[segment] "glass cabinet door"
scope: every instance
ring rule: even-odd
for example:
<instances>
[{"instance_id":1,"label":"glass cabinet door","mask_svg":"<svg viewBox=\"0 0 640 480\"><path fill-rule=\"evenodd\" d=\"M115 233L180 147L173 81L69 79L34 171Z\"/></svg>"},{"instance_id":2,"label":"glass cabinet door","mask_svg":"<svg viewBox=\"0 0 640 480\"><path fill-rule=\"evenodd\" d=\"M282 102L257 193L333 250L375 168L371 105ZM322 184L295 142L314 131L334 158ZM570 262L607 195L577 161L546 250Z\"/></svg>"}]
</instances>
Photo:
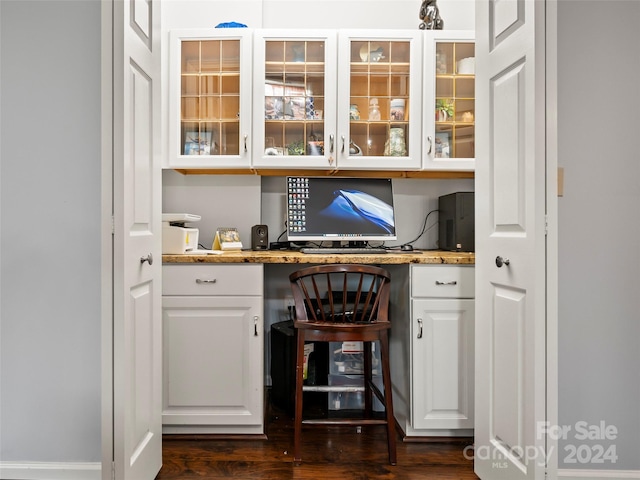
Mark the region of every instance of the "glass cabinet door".
<instances>
[{"instance_id":1,"label":"glass cabinet door","mask_svg":"<svg viewBox=\"0 0 640 480\"><path fill-rule=\"evenodd\" d=\"M172 32L171 52L172 56L171 93L170 164L176 167L247 167L250 163L249 145L250 127L250 101L246 98L250 91L250 33L238 28L239 32L221 32L209 30L199 37L197 32Z\"/></svg>"},{"instance_id":2,"label":"glass cabinet door","mask_svg":"<svg viewBox=\"0 0 640 480\"><path fill-rule=\"evenodd\" d=\"M335 168L335 32L285 30L281 31L257 31L254 43L255 72L254 129L256 135L253 165L264 167Z\"/></svg>"},{"instance_id":3,"label":"glass cabinet door","mask_svg":"<svg viewBox=\"0 0 640 480\"><path fill-rule=\"evenodd\" d=\"M442 38L435 38L430 51L433 57L430 63L431 72L425 72L425 77L430 79L424 83L432 88L426 94L425 115L431 116L426 160L427 167L447 169L473 170L475 153L475 45L472 39L465 40L459 37L454 40Z\"/></svg>"},{"instance_id":4,"label":"glass cabinet door","mask_svg":"<svg viewBox=\"0 0 640 480\"><path fill-rule=\"evenodd\" d=\"M420 34L388 31L383 38L379 32L360 32L343 32L340 37L339 90L339 166L344 168L365 169L420 169L421 83L420 79L421 57Z\"/></svg>"}]
</instances>

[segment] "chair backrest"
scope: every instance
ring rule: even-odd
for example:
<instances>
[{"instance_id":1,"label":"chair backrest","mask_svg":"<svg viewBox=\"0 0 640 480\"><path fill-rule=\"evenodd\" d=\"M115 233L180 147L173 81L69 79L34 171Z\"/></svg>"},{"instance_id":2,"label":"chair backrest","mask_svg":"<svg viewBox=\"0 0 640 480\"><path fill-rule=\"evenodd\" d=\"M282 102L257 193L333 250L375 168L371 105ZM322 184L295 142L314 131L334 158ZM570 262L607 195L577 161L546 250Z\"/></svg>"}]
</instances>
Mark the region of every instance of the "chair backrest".
<instances>
[{"instance_id":1,"label":"chair backrest","mask_svg":"<svg viewBox=\"0 0 640 480\"><path fill-rule=\"evenodd\" d=\"M382 268L370 265L350 264L329 264L304 268L291 274L290 278L296 309L296 319L301 321L359 324L389 322L388 316L390 289L390 273Z\"/></svg>"}]
</instances>

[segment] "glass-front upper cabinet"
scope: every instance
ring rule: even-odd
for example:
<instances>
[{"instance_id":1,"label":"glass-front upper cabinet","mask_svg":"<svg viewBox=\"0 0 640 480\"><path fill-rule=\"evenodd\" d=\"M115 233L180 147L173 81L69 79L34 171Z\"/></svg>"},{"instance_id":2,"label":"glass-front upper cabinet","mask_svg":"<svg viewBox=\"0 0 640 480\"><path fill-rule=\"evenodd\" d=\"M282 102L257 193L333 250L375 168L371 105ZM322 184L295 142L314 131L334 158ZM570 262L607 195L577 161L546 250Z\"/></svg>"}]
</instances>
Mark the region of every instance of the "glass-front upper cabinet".
<instances>
[{"instance_id":1,"label":"glass-front upper cabinet","mask_svg":"<svg viewBox=\"0 0 640 480\"><path fill-rule=\"evenodd\" d=\"M336 103L336 31L287 29L283 30L256 30L254 37L254 142L253 165L262 168L313 168L332 169L336 167L335 119Z\"/></svg>"},{"instance_id":2,"label":"glass-front upper cabinet","mask_svg":"<svg viewBox=\"0 0 640 480\"><path fill-rule=\"evenodd\" d=\"M473 171L475 167L475 47L473 32L437 31L426 31L425 36L425 89L423 109L425 121L424 164L425 169Z\"/></svg>"},{"instance_id":3,"label":"glass-front upper cabinet","mask_svg":"<svg viewBox=\"0 0 640 480\"><path fill-rule=\"evenodd\" d=\"M339 32L338 97L338 167L348 169L416 170L421 168L421 97L422 40L421 31L371 30L346 31Z\"/></svg>"},{"instance_id":4,"label":"glass-front upper cabinet","mask_svg":"<svg viewBox=\"0 0 640 480\"><path fill-rule=\"evenodd\" d=\"M249 168L251 161L251 31L245 28L232 29L180 30L170 32L169 127L169 143L168 166L172 168Z\"/></svg>"}]
</instances>

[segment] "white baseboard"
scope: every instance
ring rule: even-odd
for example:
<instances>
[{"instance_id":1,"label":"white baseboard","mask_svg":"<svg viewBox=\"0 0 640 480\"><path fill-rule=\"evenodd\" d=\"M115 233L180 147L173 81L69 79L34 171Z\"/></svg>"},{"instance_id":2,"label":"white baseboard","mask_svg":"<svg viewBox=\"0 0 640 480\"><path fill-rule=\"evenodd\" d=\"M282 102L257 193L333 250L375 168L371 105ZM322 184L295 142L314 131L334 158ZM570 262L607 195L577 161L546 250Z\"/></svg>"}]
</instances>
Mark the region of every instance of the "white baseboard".
<instances>
[{"instance_id":1,"label":"white baseboard","mask_svg":"<svg viewBox=\"0 0 640 480\"><path fill-rule=\"evenodd\" d=\"M592 470L570 469L558 469L557 474L558 478L569 480L591 480L595 479L602 480L617 480L640 479L640 470Z\"/></svg>"},{"instance_id":2,"label":"white baseboard","mask_svg":"<svg viewBox=\"0 0 640 480\"><path fill-rule=\"evenodd\" d=\"M101 480L101 462L89 463L68 463L24 462L0 462L0 479L5 480Z\"/></svg>"}]
</instances>

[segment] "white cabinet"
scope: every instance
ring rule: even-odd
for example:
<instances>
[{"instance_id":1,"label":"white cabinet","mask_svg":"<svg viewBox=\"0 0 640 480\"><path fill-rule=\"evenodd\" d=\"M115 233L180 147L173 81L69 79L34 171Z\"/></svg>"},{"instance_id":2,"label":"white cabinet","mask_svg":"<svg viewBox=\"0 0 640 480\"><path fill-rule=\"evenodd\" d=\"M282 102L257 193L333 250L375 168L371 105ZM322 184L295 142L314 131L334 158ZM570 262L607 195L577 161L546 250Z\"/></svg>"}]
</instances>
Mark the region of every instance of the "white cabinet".
<instances>
[{"instance_id":1,"label":"white cabinet","mask_svg":"<svg viewBox=\"0 0 640 480\"><path fill-rule=\"evenodd\" d=\"M470 31L262 29L235 28L174 30L170 34L169 148L166 167L178 169L241 169L256 168L344 170L473 170L475 151L475 106L474 33Z\"/></svg>"},{"instance_id":2,"label":"white cabinet","mask_svg":"<svg viewBox=\"0 0 640 480\"><path fill-rule=\"evenodd\" d=\"M437 31L431 30L425 32L424 59L425 59L423 72L424 86L422 111L424 120L423 168L433 170L454 170L473 171L475 167L475 51L474 32L466 31Z\"/></svg>"},{"instance_id":3,"label":"white cabinet","mask_svg":"<svg viewBox=\"0 0 640 480\"><path fill-rule=\"evenodd\" d=\"M336 167L336 73L337 57L336 42L337 34L335 30L256 30L254 37L254 126L255 140L252 165L263 168L314 168L331 169Z\"/></svg>"},{"instance_id":4,"label":"white cabinet","mask_svg":"<svg viewBox=\"0 0 640 480\"><path fill-rule=\"evenodd\" d=\"M421 91L422 39L420 31L400 30L341 30L339 34L338 75L338 167L346 169L416 170L421 167Z\"/></svg>"},{"instance_id":5,"label":"white cabinet","mask_svg":"<svg viewBox=\"0 0 640 480\"><path fill-rule=\"evenodd\" d=\"M321 30L261 30L254 34L254 132L256 136L253 163L255 167L292 168L418 170L421 165L421 99L422 37L419 31L393 30Z\"/></svg>"},{"instance_id":6,"label":"white cabinet","mask_svg":"<svg viewBox=\"0 0 640 480\"><path fill-rule=\"evenodd\" d=\"M262 264L238 265L234 264L184 265L166 264L163 270L163 433L264 434L263 409L263 351L264 347L263 326L263 268Z\"/></svg>"},{"instance_id":7,"label":"white cabinet","mask_svg":"<svg viewBox=\"0 0 640 480\"><path fill-rule=\"evenodd\" d=\"M394 387L394 413L406 436L467 436L473 434L474 383L474 266L442 265L410 265L408 276L397 270L392 282L392 315L391 356L392 380Z\"/></svg>"},{"instance_id":8,"label":"white cabinet","mask_svg":"<svg viewBox=\"0 0 640 480\"><path fill-rule=\"evenodd\" d=\"M251 163L251 100L252 72L251 30L244 28L214 30L208 29L175 30L170 32L169 109L169 148L167 157L168 167L177 169L212 168L248 168Z\"/></svg>"}]
</instances>

